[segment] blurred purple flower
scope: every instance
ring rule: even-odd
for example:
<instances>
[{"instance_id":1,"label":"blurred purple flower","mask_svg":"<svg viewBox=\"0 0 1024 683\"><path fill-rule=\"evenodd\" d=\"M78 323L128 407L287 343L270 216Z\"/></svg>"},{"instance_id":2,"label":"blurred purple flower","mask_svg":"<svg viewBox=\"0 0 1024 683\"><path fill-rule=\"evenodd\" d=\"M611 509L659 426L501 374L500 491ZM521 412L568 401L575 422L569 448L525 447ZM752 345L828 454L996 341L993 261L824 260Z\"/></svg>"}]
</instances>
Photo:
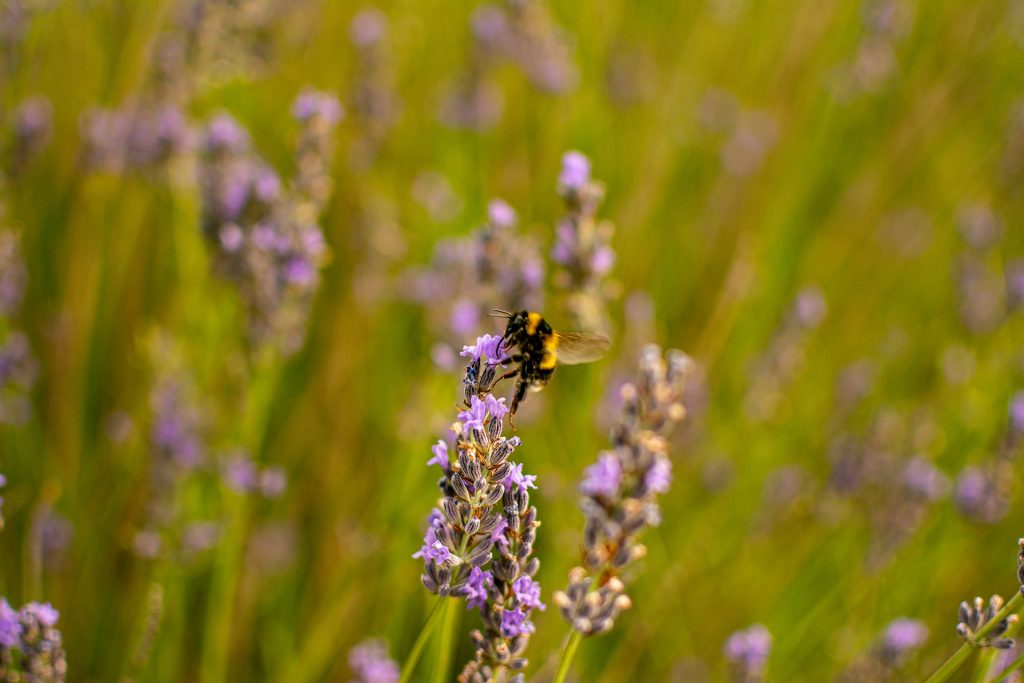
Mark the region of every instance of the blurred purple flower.
<instances>
[{"instance_id":1,"label":"blurred purple flower","mask_svg":"<svg viewBox=\"0 0 1024 683\"><path fill-rule=\"evenodd\" d=\"M617 494L621 479L622 472L620 460L614 453L604 452L599 455L596 463L588 467L585 471L584 478L581 484L581 490L588 495L612 498Z\"/></svg>"},{"instance_id":2,"label":"blurred purple flower","mask_svg":"<svg viewBox=\"0 0 1024 683\"><path fill-rule=\"evenodd\" d=\"M581 153L576 151L569 151L562 156L562 167L559 176L559 185L567 190L578 191L590 181L591 166L589 159Z\"/></svg>"},{"instance_id":3,"label":"blurred purple flower","mask_svg":"<svg viewBox=\"0 0 1024 683\"><path fill-rule=\"evenodd\" d=\"M903 475L906 486L913 492L918 494L926 500L933 501L940 499L948 493L950 485L949 479L927 459L918 456L911 459L906 465Z\"/></svg>"},{"instance_id":4,"label":"blurred purple flower","mask_svg":"<svg viewBox=\"0 0 1024 683\"><path fill-rule=\"evenodd\" d=\"M892 656L899 657L912 650L919 648L924 642L928 635L928 628L920 620L905 618L897 618L887 626L883 635L883 649Z\"/></svg>"},{"instance_id":5,"label":"blurred purple flower","mask_svg":"<svg viewBox=\"0 0 1024 683\"><path fill-rule=\"evenodd\" d=\"M351 21L349 34L351 40L355 45L365 48L379 43L387 33L388 25L387 19L382 11L374 7L367 7L358 11Z\"/></svg>"},{"instance_id":6,"label":"blurred purple flower","mask_svg":"<svg viewBox=\"0 0 1024 683\"><path fill-rule=\"evenodd\" d=\"M390 659L387 653L387 645L377 638L364 641L349 651L348 659L349 665L358 678L351 683L398 683L400 672L397 663Z\"/></svg>"},{"instance_id":7,"label":"blurred purple flower","mask_svg":"<svg viewBox=\"0 0 1024 683\"><path fill-rule=\"evenodd\" d=\"M1020 433L1024 433L1024 391L1020 391L1013 396L1010 403L1010 422L1012 429Z\"/></svg>"},{"instance_id":8,"label":"blurred purple flower","mask_svg":"<svg viewBox=\"0 0 1024 683\"><path fill-rule=\"evenodd\" d=\"M225 153L240 154L248 150L250 143L249 133L234 117L226 113L221 113L214 116L208 123L205 130L205 147L208 153L216 154Z\"/></svg>"},{"instance_id":9,"label":"blurred purple flower","mask_svg":"<svg viewBox=\"0 0 1024 683\"><path fill-rule=\"evenodd\" d=\"M330 125L334 125L340 121L344 113L343 107L335 96L306 87L299 95L293 104L292 113L297 120L306 121L316 118L321 118Z\"/></svg>"},{"instance_id":10,"label":"blurred purple flower","mask_svg":"<svg viewBox=\"0 0 1024 683\"><path fill-rule=\"evenodd\" d=\"M662 458L657 460L647 472L644 476L644 485L647 490L659 494L667 492L670 487L672 479L672 462L666 458Z\"/></svg>"},{"instance_id":11,"label":"blurred purple flower","mask_svg":"<svg viewBox=\"0 0 1024 683\"><path fill-rule=\"evenodd\" d=\"M758 623L747 629L733 633L727 640L724 647L724 654L729 661L736 666L747 676L758 676L763 670L770 654L772 643L772 636L766 628Z\"/></svg>"},{"instance_id":12,"label":"blurred purple flower","mask_svg":"<svg viewBox=\"0 0 1024 683\"><path fill-rule=\"evenodd\" d=\"M514 209L507 203L500 199L494 199L488 205L488 219L491 224L499 228L513 228L517 222L517 215Z\"/></svg>"},{"instance_id":13,"label":"blurred purple flower","mask_svg":"<svg viewBox=\"0 0 1024 683\"><path fill-rule=\"evenodd\" d=\"M18 612L11 607L5 598L0 598L0 645L9 648L18 648L22 631L22 626L19 620Z\"/></svg>"},{"instance_id":14,"label":"blurred purple flower","mask_svg":"<svg viewBox=\"0 0 1024 683\"><path fill-rule=\"evenodd\" d=\"M259 489L263 496L267 498L277 498L284 494L287 487L288 478L284 470L279 467L269 467L264 469L260 476Z\"/></svg>"}]
</instances>

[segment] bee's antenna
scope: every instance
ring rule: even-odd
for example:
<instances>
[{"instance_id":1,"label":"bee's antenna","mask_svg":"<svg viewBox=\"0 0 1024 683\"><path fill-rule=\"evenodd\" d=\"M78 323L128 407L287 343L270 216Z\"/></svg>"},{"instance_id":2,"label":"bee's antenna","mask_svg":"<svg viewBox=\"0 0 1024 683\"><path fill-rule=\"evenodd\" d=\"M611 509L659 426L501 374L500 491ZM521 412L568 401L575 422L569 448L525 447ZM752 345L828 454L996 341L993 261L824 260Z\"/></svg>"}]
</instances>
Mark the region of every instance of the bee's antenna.
<instances>
[{"instance_id":1,"label":"bee's antenna","mask_svg":"<svg viewBox=\"0 0 1024 683\"><path fill-rule=\"evenodd\" d=\"M493 309L492 313L488 314L490 318L491 317L501 317L510 318L514 316L511 312L500 309Z\"/></svg>"}]
</instances>

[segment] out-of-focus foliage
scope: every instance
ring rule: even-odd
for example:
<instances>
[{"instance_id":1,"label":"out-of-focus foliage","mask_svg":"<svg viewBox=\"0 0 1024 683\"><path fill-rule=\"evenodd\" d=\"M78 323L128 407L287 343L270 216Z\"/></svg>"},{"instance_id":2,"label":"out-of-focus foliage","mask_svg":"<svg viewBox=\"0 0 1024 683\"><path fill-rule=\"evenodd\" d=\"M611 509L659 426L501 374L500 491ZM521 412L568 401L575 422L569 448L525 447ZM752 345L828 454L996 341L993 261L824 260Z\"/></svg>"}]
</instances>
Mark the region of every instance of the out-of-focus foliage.
<instances>
[{"instance_id":1,"label":"out-of-focus foliage","mask_svg":"<svg viewBox=\"0 0 1024 683\"><path fill-rule=\"evenodd\" d=\"M563 152L581 150L604 187L597 212L612 251L599 256L613 349L602 363L558 370L548 389L527 399L517 421L518 457L537 478L539 581L547 601L581 557L577 481L604 448L617 394L645 341L685 350L698 363L683 430L672 444L675 480L628 585L632 604L607 634L584 640L573 664L575 681L723 681L758 658L765 628L772 648L762 673L771 681L920 680L956 648L956 605L976 595L1015 593L1014 540L1024 532L1020 483L1024 390L1024 3L891 0L666 2L513 0L497 7L427 0L377 5L307 0L7 0L0 11L0 204L0 472L4 473L0 590L13 606L46 601L58 609L70 681L348 681L350 649L370 636L384 638L400 663L436 600L420 585L421 562L412 559L440 490L426 459L453 419L461 393L458 348L503 323L478 314L518 302L480 302L478 291L423 290L425 270L488 221L488 202L500 196L516 213L523 262L542 254L545 313L556 327L572 330L575 307L550 257L566 207L558 186ZM212 204L208 124L227 112L247 131L245 204ZM556 609L534 613L528 680L550 681L568 628ZM208 224L212 206L247 231L286 242L278 261L224 266L237 234ZM283 312L289 333L278 340L252 307L301 284L303 299ZM296 102L307 86L338 97L345 110L335 132ZM469 659L476 611L456 616L453 669ZM19 269L3 236L18 235ZM439 654L429 644L419 681Z\"/></svg>"}]
</instances>

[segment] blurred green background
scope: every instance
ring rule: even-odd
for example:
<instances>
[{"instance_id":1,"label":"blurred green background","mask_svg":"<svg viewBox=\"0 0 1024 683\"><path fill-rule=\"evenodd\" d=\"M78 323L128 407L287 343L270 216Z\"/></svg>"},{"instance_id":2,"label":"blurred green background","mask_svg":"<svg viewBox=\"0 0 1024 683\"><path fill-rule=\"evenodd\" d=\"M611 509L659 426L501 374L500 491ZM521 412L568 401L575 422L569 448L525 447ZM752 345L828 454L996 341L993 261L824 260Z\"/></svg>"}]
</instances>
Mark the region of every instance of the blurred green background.
<instances>
[{"instance_id":1,"label":"blurred green background","mask_svg":"<svg viewBox=\"0 0 1024 683\"><path fill-rule=\"evenodd\" d=\"M538 480L540 582L548 599L580 557L576 481L606 442L608 399L644 340L685 350L701 365L686 427L675 445L675 483L663 502L664 523L646 537L650 553L629 585L634 604L610 634L583 642L572 673L576 681L702 681L729 677L721 645L734 630L762 622L774 636L768 681L830 681L864 658L892 618L923 619L931 635L893 680L921 680L960 644L952 630L960 600L1015 591L1015 541L1024 531L1017 481L1019 443L1009 419L1012 396L1024 386L1023 321L1013 289L1014 258L1023 257L1024 3L1017 1L634 2L553 0L530 30L560 30L578 78L561 92L544 92L515 59L487 63L483 79L502 99L501 116L477 132L445 124L445 97L484 60L470 30L474 4L430 1L379 3L388 23L373 78L392 99L382 124L353 106L369 68L348 36L358 2L205 2L5 2L2 101L5 123L4 222L20 235L29 281L20 313L6 325L26 332L39 367L27 421L0 425L0 470L6 477L0 550L0 590L13 604L45 599L59 609L72 681L349 681L346 651L368 636L385 637L401 662L435 600L419 584L420 562L412 559L438 491L428 449L453 419L461 373L436 367L431 352L440 334L426 305L410 300L408 272L429 264L436 242L476 230L492 197L506 199L547 254L562 207L555 184L563 151L581 149L608 190L601 214L615 223L617 297L608 302L615 345L607 362L561 371L519 425L519 455ZM320 220L330 252L302 348L292 355L253 349L246 340L245 311L234 288L213 272L200 223L200 189L189 152L157 168L95 169L86 162L82 117L94 107L117 108L159 91L158 49L204 5L216 22L176 68L178 105L197 126L224 109L248 128L257 152L285 176L294 170L292 101L305 85L337 94L346 108L332 159L334 194ZM281 498L240 497L207 470L164 492L153 475L151 393L168 376L183 383L211 460L245 448L262 467L283 467L290 483ZM147 557L137 549L150 501L169 494L179 541L212 523L214 541ZM9 114L34 94L52 104L52 136L44 149L20 161ZM548 681L568 627L553 607L535 617L529 680ZM950 479L922 499L900 477L915 456ZM955 482L969 465L993 482L977 513ZM459 625L456 670L470 657L475 613L465 612ZM551 286L544 311L556 327L572 328L561 292Z\"/></svg>"}]
</instances>

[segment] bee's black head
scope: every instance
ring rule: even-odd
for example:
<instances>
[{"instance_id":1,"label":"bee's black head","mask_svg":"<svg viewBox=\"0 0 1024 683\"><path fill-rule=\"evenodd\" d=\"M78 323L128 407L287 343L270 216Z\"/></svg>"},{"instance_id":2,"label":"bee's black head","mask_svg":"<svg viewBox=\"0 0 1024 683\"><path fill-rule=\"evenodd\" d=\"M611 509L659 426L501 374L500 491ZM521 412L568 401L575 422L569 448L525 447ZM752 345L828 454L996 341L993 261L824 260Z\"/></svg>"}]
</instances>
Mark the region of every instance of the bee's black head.
<instances>
[{"instance_id":1,"label":"bee's black head","mask_svg":"<svg viewBox=\"0 0 1024 683\"><path fill-rule=\"evenodd\" d=\"M513 313L506 311L498 311L508 317L508 323L503 336L507 339L514 338L524 332L527 327L529 319L529 315L528 311L524 310Z\"/></svg>"}]
</instances>

